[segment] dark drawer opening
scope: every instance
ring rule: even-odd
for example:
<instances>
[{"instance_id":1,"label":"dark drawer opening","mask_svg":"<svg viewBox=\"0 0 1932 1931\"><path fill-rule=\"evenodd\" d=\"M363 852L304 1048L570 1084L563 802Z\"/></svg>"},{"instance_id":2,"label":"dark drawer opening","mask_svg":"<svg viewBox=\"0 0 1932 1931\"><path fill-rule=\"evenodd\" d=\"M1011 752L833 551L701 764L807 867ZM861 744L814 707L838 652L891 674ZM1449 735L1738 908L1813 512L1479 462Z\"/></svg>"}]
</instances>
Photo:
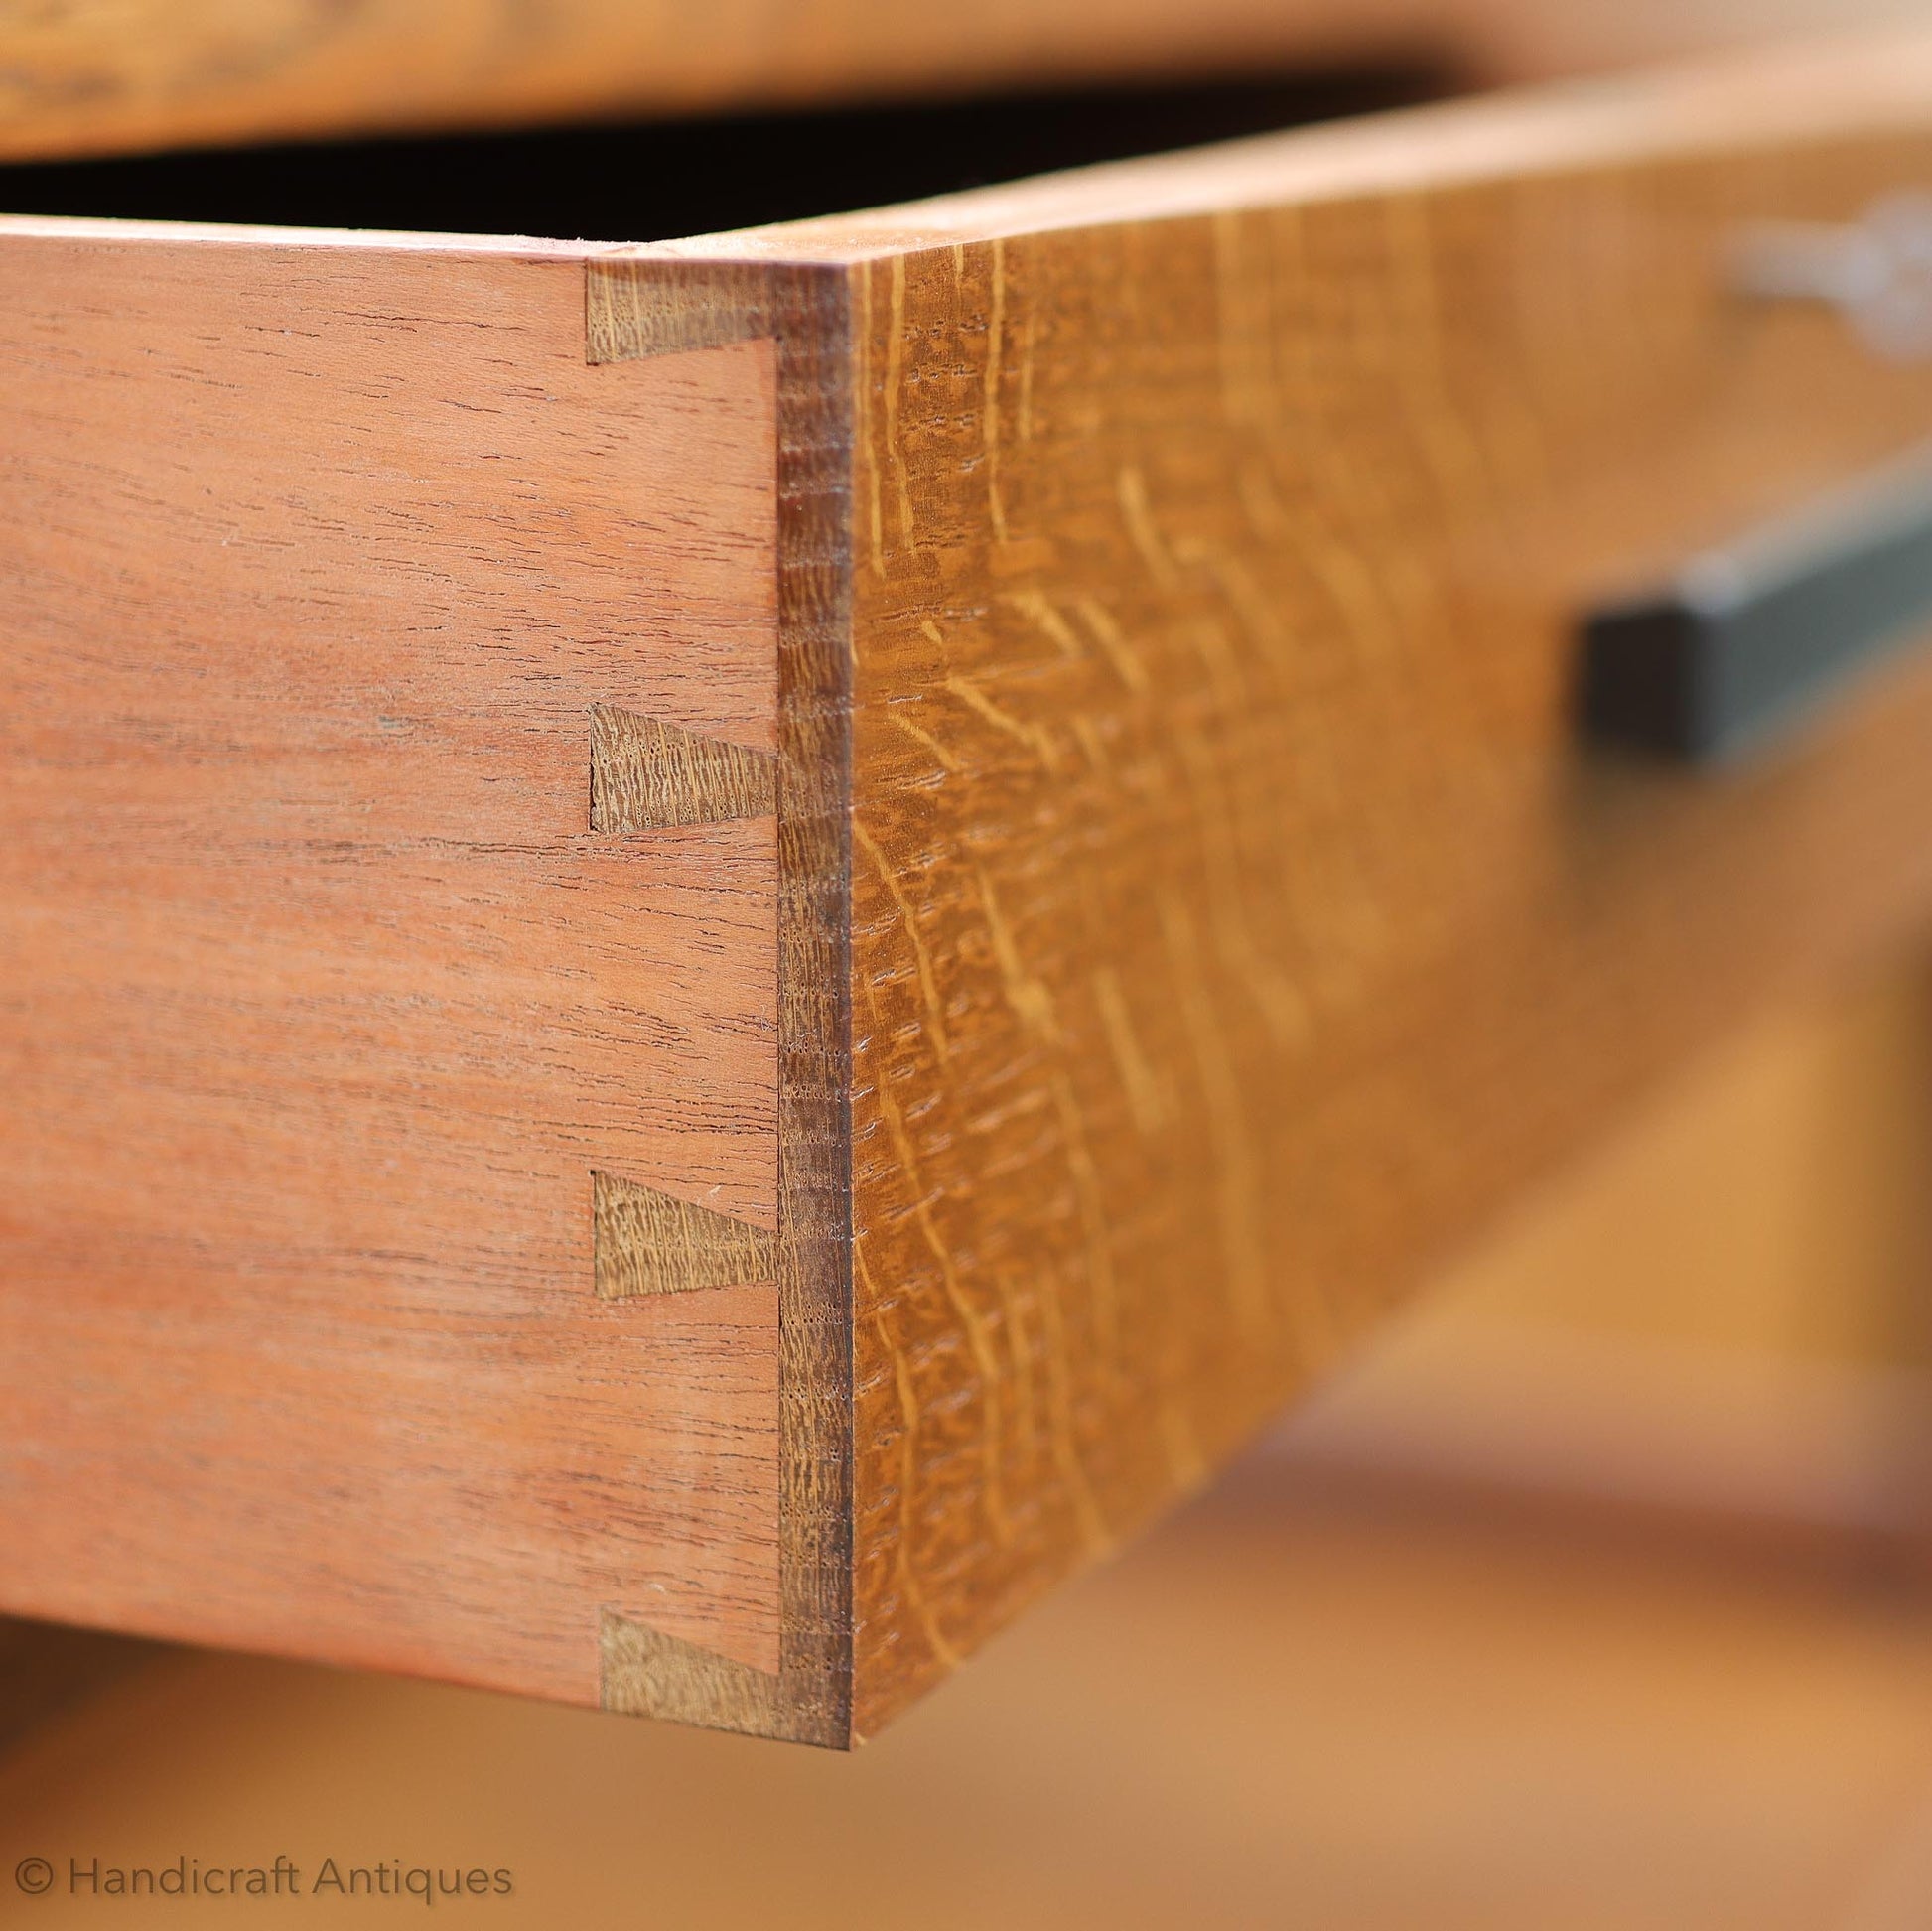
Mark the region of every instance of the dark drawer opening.
<instances>
[{"instance_id":1,"label":"dark drawer opening","mask_svg":"<svg viewBox=\"0 0 1932 1931\"><path fill-rule=\"evenodd\" d=\"M0 175L0 204L10 213L543 236L637 243L884 206L1082 165L1166 151L1423 102L1456 90L1447 69L1423 63L1162 88L1120 87L864 108L474 135L304 144L9 167Z\"/></svg>"}]
</instances>

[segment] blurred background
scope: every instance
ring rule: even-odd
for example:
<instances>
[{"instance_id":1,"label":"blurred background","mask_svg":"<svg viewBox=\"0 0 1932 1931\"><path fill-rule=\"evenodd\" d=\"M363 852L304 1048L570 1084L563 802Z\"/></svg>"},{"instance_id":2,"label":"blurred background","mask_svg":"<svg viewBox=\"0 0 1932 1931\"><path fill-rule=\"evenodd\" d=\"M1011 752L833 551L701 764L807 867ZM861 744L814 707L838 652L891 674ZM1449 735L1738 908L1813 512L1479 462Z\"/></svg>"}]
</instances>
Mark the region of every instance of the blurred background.
<instances>
[{"instance_id":1,"label":"blurred background","mask_svg":"<svg viewBox=\"0 0 1932 1931\"><path fill-rule=\"evenodd\" d=\"M1287 1926L1902 1931L1932 1923L1932 950L1923 944L1758 1017L1517 1214L1192 1508L1048 1603L852 1760L442 1688L11 1625L0 1638L0 1871L22 1860L478 1865L512 1873L512 1894L438 1908L519 1925ZM0 0L0 203L27 211L547 231L635 240L810 213L1513 81L1571 75L1927 11L1895 0L986 0L974 7L591 0L488 6L454 0ZM0 1884L0 1921L56 1927L126 1908ZM367 1917L371 1899L248 1905L245 1919ZM155 1899L143 1922L233 1922L238 1905Z\"/></svg>"},{"instance_id":2,"label":"blurred background","mask_svg":"<svg viewBox=\"0 0 1932 1931\"><path fill-rule=\"evenodd\" d=\"M1932 975L1911 955L1749 1027L1419 1302L1415 1311L1183 1515L1043 1605L854 1758L424 1685L15 1628L11 1748L0 1762L0 1868L28 1856L137 1864L348 1861L508 1868L514 1894L438 1909L531 1926L1261 1925L1536 1931L1582 1926L1905 1931L1932 1921L1932 1591L1927 1588L1926 1173L1932 1172ZM143 1922L367 1916L368 1898L275 1903L140 1902ZM115 1904L56 1894L0 1904L36 1926L99 1921Z\"/></svg>"}]
</instances>

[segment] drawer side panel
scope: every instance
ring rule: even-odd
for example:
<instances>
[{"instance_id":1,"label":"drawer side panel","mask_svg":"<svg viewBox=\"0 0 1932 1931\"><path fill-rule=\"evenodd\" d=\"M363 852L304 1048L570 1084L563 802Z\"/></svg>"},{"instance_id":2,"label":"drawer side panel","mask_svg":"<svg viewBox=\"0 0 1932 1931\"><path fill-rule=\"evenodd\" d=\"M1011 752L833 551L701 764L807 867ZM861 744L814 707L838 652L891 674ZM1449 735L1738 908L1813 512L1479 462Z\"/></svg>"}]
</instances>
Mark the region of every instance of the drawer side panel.
<instances>
[{"instance_id":1,"label":"drawer side panel","mask_svg":"<svg viewBox=\"0 0 1932 1931\"><path fill-rule=\"evenodd\" d=\"M0 235L0 1532L5 1609L598 1701L602 1618L617 1609L752 1667L777 1666L777 1282L741 1269L694 1292L599 1296L594 1279L594 1174L670 1197L756 1254L777 1220L777 846L771 802L743 788L686 821L593 827L594 712L648 721L658 737L768 764L776 735L774 390L769 348L741 343L616 372L586 360L582 261L546 256L174 241Z\"/></svg>"}]
</instances>

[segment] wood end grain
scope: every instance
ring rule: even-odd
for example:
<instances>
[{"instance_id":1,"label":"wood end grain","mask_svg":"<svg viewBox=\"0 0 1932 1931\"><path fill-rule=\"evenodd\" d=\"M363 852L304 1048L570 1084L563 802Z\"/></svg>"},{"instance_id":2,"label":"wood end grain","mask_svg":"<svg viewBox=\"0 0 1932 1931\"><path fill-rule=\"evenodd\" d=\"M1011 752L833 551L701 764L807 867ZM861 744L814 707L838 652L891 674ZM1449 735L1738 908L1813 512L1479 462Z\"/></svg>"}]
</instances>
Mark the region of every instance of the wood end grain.
<instances>
[{"instance_id":1,"label":"wood end grain","mask_svg":"<svg viewBox=\"0 0 1932 1931\"><path fill-rule=\"evenodd\" d=\"M588 359L592 364L649 358L772 337L775 329L771 282L780 271L746 262L690 262L635 258L598 258L586 263L586 335Z\"/></svg>"},{"instance_id":2,"label":"wood end grain","mask_svg":"<svg viewBox=\"0 0 1932 1931\"><path fill-rule=\"evenodd\" d=\"M603 1172L593 1173L594 1289L599 1298L615 1299L763 1283L775 1279L775 1236L753 1223Z\"/></svg>"},{"instance_id":3,"label":"wood end grain","mask_svg":"<svg viewBox=\"0 0 1932 1931\"><path fill-rule=\"evenodd\" d=\"M591 826L595 832L626 833L773 814L776 808L776 762L771 754L690 732L675 725L600 704L590 709L592 761Z\"/></svg>"},{"instance_id":4,"label":"wood end grain","mask_svg":"<svg viewBox=\"0 0 1932 1931\"><path fill-rule=\"evenodd\" d=\"M665 1634L621 1613L606 1610L601 1625L603 1705L608 1711L761 1736L782 1736L789 1733L782 1678Z\"/></svg>"},{"instance_id":5,"label":"wood end grain","mask_svg":"<svg viewBox=\"0 0 1932 1931\"><path fill-rule=\"evenodd\" d=\"M586 356L593 363L647 359L748 341L771 345L777 413L778 722L775 759L779 868L779 1184L775 1266L781 1311L780 1487L782 1661L776 1681L754 1681L702 1651L690 1655L648 1629L606 1636L608 1707L692 1715L691 1720L842 1748L852 1739L852 1437L850 888L852 374L851 274L835 265L607 255L586 263Z\"/></svg>"}]
</instances>

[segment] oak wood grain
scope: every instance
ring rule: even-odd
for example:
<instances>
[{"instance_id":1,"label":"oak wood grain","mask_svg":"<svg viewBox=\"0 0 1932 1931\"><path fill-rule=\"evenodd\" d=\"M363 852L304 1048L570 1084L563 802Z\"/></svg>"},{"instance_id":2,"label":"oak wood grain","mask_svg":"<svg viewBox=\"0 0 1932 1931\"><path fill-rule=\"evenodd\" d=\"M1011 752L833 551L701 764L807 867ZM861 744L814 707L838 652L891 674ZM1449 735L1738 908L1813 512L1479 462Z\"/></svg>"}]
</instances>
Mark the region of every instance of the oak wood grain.
<instances>
[{"instance_id":1,"label":"oak wood grain","mask_svg":"<svg viewBox=\"0 0 1932 1931\"><path fill-rule=\"evenodd\" d=\"M1584 598L1894 451L1932 427L1932 375L1872 361L1834 318L1748 309L1725 282L1729 236L1762 215L1839 219L1932 172L1932 50L1922 38L1850 53L1410 116L590 263L594 340L662 275L741 272L692 255L760 258L843 284L855 317L852 850L855 1733L866 1735L1047 1586L1184 1491L1516 1195L1741 1012L1909 926L1932 906L1931 671L1909 665L1764 765L1705 786L1580 757L1568 719L1571 624Z\"/></svg>"},{"instance_id":2,"label":"oak wood grain","mask_svg":"<svg viewBox=\"0 0 1932 1931\"><path fill-rule=\"evenodd\" d=\"M856 566L855 1172L860 1729L949 1665L1067 1565L1102 1551L1220 1462L1285 1390L1304 1383L1522 1188L1747 1004L1879 939L1928 906L1932 677L1921 664L1788 758L1710 789L1579 761L1569 715L1569 621L1587 586L1932 429L1932 380L1868 364L1835 330L1740 317L1713 272L1731 226L1774 205L1835 216L1932 164L1918 146L1603 168L1585 175L965 245L873 268L860 497L878 503Z\"/></svg>"},{"instance_id":3,"label":"oak wood grain","mask_svg":"<svg viewBox=\"0 0 1932 1931\"><path fill-rule=\"evenodd\" d=\"M641 1294L681 1293L775 1280L775 1236L751 1222L617 1175L593 1173L594 1280L597 1294L610 1299Z\"/></svg>"},{"instance_id":4,"label":"oak wood grain","mask_svg":"<svg viewBox=\"0 0 1932 1931\"><path fill-rule=\"evenodd\" d=\"M778 1209L777 843L772 815L612 834L589 823L592 717L600 705L755 748L776 732L774 410L769 349L747 344L619 370L586 362L581 260L562 254L64 236L25 229L0 236L4 622L0 670L0 1528L9 1610L598 1700L602 1617L617 1608L754 1667L778 1661L778 1290L770 1269L699 1293L603 1298L593 1291L593 1172L671 1191L767 1239Z\"/></svg>"},{"instance_id":5,"label":"oak wood grain","mask_svg":"<svg viewBox=\"0 0 1932 1931\"><path fill-rule=\"evenodd\" d=\"M851 1742L852 1411L849 856L850 711L850 346L842 281L807 267L660 263L644 276L586 280L586 351L594 362L621 364L747 344L773 353L776 378L778 915L780 1462L779 1533L783 1640L775 1669L689 1643L678 1631L614 1614L605 1621L603 1697L607 1707L842 1747Z\"/></svg>"},{"instance_id":6,"label":"oak wood grain","mask_svg":"<svg viewBox=\"0 0 1932 1931\"><path fill-rule=\"evenodd\" d=\"M703 737L657 719L637 716L607 705L591 706L591 828L597 832L641 831L776 813L775 763L771 753Z\"/></svg>"}]
</instances>

